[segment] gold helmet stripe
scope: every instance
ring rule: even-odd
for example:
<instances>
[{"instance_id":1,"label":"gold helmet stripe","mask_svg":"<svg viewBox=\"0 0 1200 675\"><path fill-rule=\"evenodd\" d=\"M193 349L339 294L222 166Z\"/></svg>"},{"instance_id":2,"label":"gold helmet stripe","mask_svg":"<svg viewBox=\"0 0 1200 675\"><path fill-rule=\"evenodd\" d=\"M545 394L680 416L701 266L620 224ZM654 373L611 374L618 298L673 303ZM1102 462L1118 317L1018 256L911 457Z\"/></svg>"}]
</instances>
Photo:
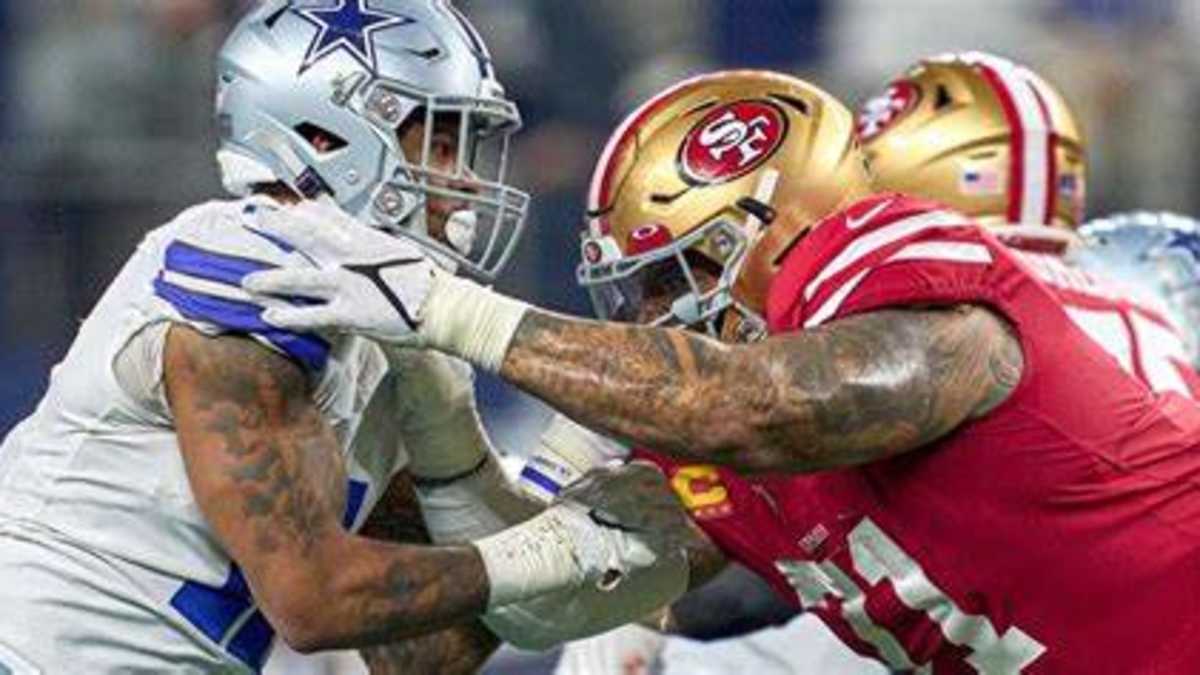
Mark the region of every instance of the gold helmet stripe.
<instances>
[{"instance_id":1,"label":"gold helmet stripe","mask_svg":"<svg viewBox=\"0 0 1200 675\"><path fill-rule=\"evenodd\" d=\"M973 53L964 55L964 61L976 63L999 99L1012 130L1010 137L1010 162L1008 220L1013 223L1050 223L1054 212L1057 177L1055 154L1057 142L1046 103L1031 72L1004 59L986 54Z\"/></svg>"}]
</instances>

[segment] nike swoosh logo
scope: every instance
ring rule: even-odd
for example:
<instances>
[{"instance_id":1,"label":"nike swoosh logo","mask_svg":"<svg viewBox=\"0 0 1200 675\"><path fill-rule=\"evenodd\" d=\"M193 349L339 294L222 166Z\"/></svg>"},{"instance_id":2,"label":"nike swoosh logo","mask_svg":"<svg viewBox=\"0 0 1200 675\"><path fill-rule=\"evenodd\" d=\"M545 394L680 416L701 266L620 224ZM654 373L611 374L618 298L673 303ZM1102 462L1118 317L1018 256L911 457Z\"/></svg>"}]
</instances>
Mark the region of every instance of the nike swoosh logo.
<instances>
[{"instance_id":1,"label":"nike swoosh logo","mask_svg":"<svg viewBox=\"0 0 1200 675\"><path fill-rule=\"evenodd\" d=\"M847 213L845 220L847 228L853 230L857 229L874 219L877 215L885 210L892 204L894 200L890 199L879 204L861 217L853 218Z\"/></svg>"},{"instance_id":2,"label":"nike swoosh logo","mask_svg":"<svg viewBox=\"0 0 1200 675\"><path fill-rule=\"evenodd\" d=\"M423 263L425 258L399 258L374 264L356 265L343 265L344 269L367 277L384 296L387 302L392 305L409 329L415 331L419 329L419 324L409 312L401 300L382 278L382 271L388 267L404 266Z\"/></svg>"}]
</instances>

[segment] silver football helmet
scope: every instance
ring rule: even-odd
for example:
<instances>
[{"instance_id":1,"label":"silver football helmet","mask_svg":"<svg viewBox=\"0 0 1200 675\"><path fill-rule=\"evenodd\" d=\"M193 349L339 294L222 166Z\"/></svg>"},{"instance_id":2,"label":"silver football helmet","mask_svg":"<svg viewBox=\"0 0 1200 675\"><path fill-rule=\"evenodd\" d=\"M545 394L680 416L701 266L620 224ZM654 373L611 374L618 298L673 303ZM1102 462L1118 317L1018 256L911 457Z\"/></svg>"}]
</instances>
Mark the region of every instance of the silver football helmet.
<instances>
[{"instance_id":1,"label":"silver football helmet","mask_svg":"<svg viewBox=\"0 0 1200 675\"><path fill-rule=\"evenodd\" d=\"M1172 322L1182 331L1193 364L1200 366L1200 220L1171 213L1142 211L1118 214L1091 221L1079 229L1084 245L1072 249L1068 255L1071 262L1098 277L1117 282L1138 294L1158 301Z\"/></svg>"},{"instance_id":2,"label":"silver football helmet","mask_svg":"<svg viewBox=\"0 0 1200 675\"><path fill-rule=\"evenodd\" d=\"M219 53L216 110L220 134L218 158L225 187L235 194L246 194L257 184L283 182L307 199L330 199L361 221L415 240L444 261L452 261L461 270L490 281L504 267L523 228L530 196L505 183L510 136L522 126L518 110L497 80L486 48L476 31L448 0L265 0L238 23ZM458 123L457 157L452 171L435 168L430 160L435 118L442 122L448 117ZM426 215L426 201L439 198L461 207L447 217L444 232L430 233ZM407 156L399 144L400 132L415 121L423 121L425 133L420 156Z\"/></svg>"}]
</instances>

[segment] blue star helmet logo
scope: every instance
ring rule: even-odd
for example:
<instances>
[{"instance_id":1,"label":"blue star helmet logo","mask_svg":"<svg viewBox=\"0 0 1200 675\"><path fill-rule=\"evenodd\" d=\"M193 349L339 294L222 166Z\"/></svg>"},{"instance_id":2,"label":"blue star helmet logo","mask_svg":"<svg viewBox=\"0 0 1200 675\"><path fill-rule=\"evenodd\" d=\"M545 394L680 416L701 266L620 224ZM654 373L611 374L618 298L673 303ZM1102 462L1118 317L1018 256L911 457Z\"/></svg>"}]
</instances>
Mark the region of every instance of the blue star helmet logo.
<instances>
[{"instance_id":1,"label":"blue star helmet logo","mask_svg":"<svg viewBox=\"0 0 1200 675\"><path fill-rule=\"evenodd\" d=\"M1172 236L1164 245L1164 249L1180 251L1191 256L1193 263L1200 263L1200 233L1183 231L1176 230L1172 232Z\"/></svg>"},{"instance_id":2,"label":"blue star helmet logo","mask_svg":"<svg viewBox=\"0 0 1200 675\"><path fill-rule=\"evenodd\" d=\"M317 33L310 44L299 71L300 75L326 57L340 50L344 50L373 74L378 70L374 37L381 30L414 23L414 19L406 16L369 8L366 0L334 0L332 6L312 8L292 8L293 12L316 27Z\"/></svg>"}]
</instances>

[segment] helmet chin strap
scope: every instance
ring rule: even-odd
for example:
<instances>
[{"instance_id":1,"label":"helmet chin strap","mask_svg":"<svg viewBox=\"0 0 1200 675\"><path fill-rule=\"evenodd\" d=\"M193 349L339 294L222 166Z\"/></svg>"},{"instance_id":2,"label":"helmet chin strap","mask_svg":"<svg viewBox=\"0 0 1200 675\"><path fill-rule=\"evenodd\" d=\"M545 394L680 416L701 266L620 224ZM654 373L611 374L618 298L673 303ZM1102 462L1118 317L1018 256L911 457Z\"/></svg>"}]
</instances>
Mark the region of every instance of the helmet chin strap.
<instances>
[{"instance_id":1,"label":"helmet chin strap","mask_svg":"<svg viewBox=\"0 0 1200 675\"><path fill-rule=\"evenodd\" d=\"M709 333L715 337L719 337L716 327L717 318L725 311L739 305L739 311L745 311L733 297L731 289L751 248L757 243L769 222L764 222L759 209L748 209L743 228L746 239L742 253L721 275L720 287L710 294L702 294L685 261L680 260L692 290L675 299L671 304L669 316L686 327L704 323ZM766 169L762 174L756 186L753 202L768 211L781 173L775 169Z\"/></svg>"},{"instance_id":2,"label":"helmet chin strap","mask_svg":"<svg viewBox=\"0 0 1200 675\"><path fill-rule=\"evenodd\" d=\"M672 303L670 309L671 316L685 326L691 326L700 322L702 315L699 299L695 292L689 292L675 299Z\"/></svg>"}]
</instances>

